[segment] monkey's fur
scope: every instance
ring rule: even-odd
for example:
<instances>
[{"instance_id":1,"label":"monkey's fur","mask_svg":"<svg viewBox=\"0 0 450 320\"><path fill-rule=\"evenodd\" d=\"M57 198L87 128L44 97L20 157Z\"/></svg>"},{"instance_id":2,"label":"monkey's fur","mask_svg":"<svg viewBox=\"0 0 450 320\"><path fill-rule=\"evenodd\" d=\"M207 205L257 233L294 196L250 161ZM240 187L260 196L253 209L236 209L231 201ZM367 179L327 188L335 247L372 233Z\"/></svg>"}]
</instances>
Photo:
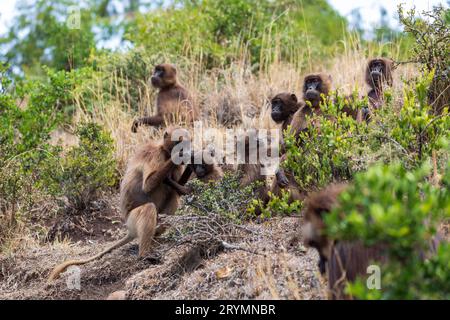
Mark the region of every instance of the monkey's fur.
<instances>
[{"instance_id":1,"label":"monkey's fur","mask_svg":"<svg viewBox=\"0 0 450 320\"><path fill-rule=\"evenodd\" d=\"M177 71L174 65L168 64L161 64L156 66L155 67L154 72L151 78L152 85L159 90L156 101L157 114L153 116L139 118L133 122L132 131L136 132L138 127L141 125L156 126L164 126L170 123L184 123L189 124L198 118L198 111L189 94L185 88L177 81Z\"/></svg>"},{"instance_id":2,"label":"monkey's fur","mask_svg":"<svg viewBox=\"0 0 450 320\"><path fill-rule=\"evenodd\" d=\"M288 126L291 122L294 114L302 105L302 103L298 101L296 94L283 92L276 95L272 98L271 103L271 118L278 124L282 123L282 131L286 130Z\"/></svg>"},{"instance_id":3,"label":"monkey's fur","mask_svg":"<svg viewBox=\"0 0 450 320\"><path fill-rule=\"evenodd\" d=\"M121 216L126 225L128 232L126 236L93 257L79 260L69 260L55 267L48 279L49 283L69 266L85 264L99 258L115 249L124 245L137 238L139 245L139 257L145 256L151 248L154 235L164 232L157 229L157 217L159 213L173 214L178 207L180 199L178 193L169 186L163 183L164 179L169 176L179 179L183 168L174 164L171 159L172 148L181 141L172 141L171 136L175 128L167 128L161 143L150 142L142 147L130 160L120 188L120 202Z\"/></svg>"},{"instance_id":4,"label":"monkey's fur","mask_svg":"<svg viewBox=\"0 0 450 320\"><path fill-rule=\"evenodd\" d=\"M260 184L254 191L255 197L260 198L264 196L267 193L266 178L262 173L264 165L259 157L259 149L264 146L265 142L261 140L256 138L256 142L250 143L250 138L247 136L245 136L244 145L244 163L238 164L237 168L237 172L241 173L240 183L240 187L244 188L253 184ZM256 159L256 163L250 163L251 154L256 154L258 155Z\"/></svg>"}]
</instances>

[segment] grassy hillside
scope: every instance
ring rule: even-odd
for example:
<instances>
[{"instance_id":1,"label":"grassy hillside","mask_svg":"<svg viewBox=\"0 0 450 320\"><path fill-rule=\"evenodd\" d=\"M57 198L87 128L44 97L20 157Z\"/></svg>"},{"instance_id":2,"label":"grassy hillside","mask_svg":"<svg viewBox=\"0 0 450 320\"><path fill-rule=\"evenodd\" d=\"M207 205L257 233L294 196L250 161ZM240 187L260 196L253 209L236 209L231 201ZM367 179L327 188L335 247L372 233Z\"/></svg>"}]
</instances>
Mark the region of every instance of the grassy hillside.
<instances>
[{"instance_id":1,"label":"grassy hillside","mask_svg":"<svg viewBox=\"0 0 450 320\"><path fill-rule=\"evenodd\" d=\"M68 290L63 279L43 290L46 277L54 265L69 257L86 257L123 235L118 206L118 187L127 162L137 147L146 141L161 138L162 129L141 128L136 135L131 132L132 121L138 116L154 114L156 91L149 82L153 66L164 61L177 64L180 81L189 90L202 113L201 120L204 128L216 128L222 133L228 128L279 128L270 118L270 99L279 92L291 92L300 97L304 76L311 72L328 72L333 78L333 95L341 97L353 93L359 105L367 105L365 73L368 58L384 56L395 60L394 85L385 92L385 104L368 123L358 123L342 115L336 102L325 105L321 131L301 147L292 143L288 151L287 169L312 192L332 182L345 180L356 185L343 202L346 215L335 214L327 221L330 235L338 239L385 241L392 245L392 262L382 280L389 284L382 293L367 292L360 282L349 288L359 298L448 298L450 246L443 244L437 256L424 262L403 257L415 257L412 250L423 245L439 228L448 242L448 223L450 216L450 184L448 95L449 31L448 9L436 9L428 22L400 10L406 33L392 32L389 42L368 41L347 29L347 23L324 1L291 0L275 1L234 0L230 1L177 1L166 6L155 6L143 13L130 9L121 17L114 15L113 7L96 5L81 11L82 29L70 29L58 20L66 12L60 8L72 1L36 1L37 6L27 9L40 14L35 21L17 20L8 37L0 40L11 48L2 54L0 99L0 298L104 298L114 290L125 290L128 298L282 298L295 299L326 298L324 280L318 273L315 252L304 247L299 227L302 223L301 202L293 210L283 197L274 199L264 211L265 219L251 214L256 199L240 193L230 194L230 179L217 186L201 186L201 194L185 197L183 206L171 220L173 227L159 239L153 254L140 262L135 259L136 247L131 245L84 267L81 292ZM122 50L114 52L94 47L94 26L123 40ZM190 253L198 257L181 272L173 266L185 263ZM22 39L16 36L20 29L30 31ZM201 207L221 208L205 214ZM170 280L174 286L163 286Z\"/></svg>"}]
</instances>

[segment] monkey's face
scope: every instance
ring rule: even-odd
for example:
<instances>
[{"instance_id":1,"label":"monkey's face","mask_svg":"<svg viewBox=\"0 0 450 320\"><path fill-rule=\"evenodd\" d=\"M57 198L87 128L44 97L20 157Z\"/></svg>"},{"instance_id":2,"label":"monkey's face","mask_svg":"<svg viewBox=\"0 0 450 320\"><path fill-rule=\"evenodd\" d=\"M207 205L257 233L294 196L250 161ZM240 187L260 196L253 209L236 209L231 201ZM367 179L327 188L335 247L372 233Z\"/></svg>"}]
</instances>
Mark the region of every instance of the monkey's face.
<instances>
[{"instance_id":1,"label":"monkey's face","mask_svg":"<svg viewBox=\"0 0 450 320\"><path fill-rule=\"evenodd\" d=\"M276 95L271 101L271 116L273 120L277 123L279 123L285 120L298 109L298 101L296 95L287 93L282 93Z\"/></svg>"},{"instance_id":2,"label":"monkey's face","mask_svg":"<svg viewBox=\"0 0 450 320\"><path fill-rule=\"evenodd\" d=\"M174 66L167 64L160 64L155 67L154 72L151 78L151 82L154 87L157 88L165 88L174 85L176 82L176 69Z\"/></svg>"},{"instance_id":3,"label":"monkey's face","mask_svg":"<svg viewBox=\"0 0 450 320\"><path fill-rule=\"evenodd\" d=\"M369 66L371 80L375 83L381 83L385 77L386 73L386 67L385 62L379 59L375 59L377 60L372 60Z\"/></svg>"},{"instance_id":4,"label":"monkey's face","mask_svg":"<svg viewBox=\"0 0 450 320\"><path fill-rule=\"evenodd\" d=\"M208 169L206 165L204 164L194 164L193 166L193 170L198 178L200 178L200 179L204 177L208 174Z\"/></svg>"},{"instance_id":5,"label":"monkey's face","mask_svg":"<svg viewBox=\"0 0 450 320\"><path fill-rule=\"evenodd\" d=\"M309 101L315 107L319 105L321 97L320 95L322 92L322 80L318 77L311 77L306 79L305 78L304 89L304 94L305 100Z\"/></svg>"}]
</instances>

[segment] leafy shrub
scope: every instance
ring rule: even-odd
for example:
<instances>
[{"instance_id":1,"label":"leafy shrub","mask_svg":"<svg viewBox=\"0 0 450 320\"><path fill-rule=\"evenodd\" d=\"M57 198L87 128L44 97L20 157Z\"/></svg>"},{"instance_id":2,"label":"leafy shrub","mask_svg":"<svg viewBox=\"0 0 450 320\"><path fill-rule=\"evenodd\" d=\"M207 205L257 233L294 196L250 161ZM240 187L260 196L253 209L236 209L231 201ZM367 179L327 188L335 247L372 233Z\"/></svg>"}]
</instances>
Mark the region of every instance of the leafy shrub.
<instances>
[{"instance_id":1,"label":"leafy shrub","mask_svg":"<svg viewBox=\"0 0 450 320\"><path fill-rule=\"evenodd\" d=\"M261 218L271 218L273 215L273 213L277 213L279 215L289 215L300 212L302 205L300 201L296 200L292 202L289 202L290 195L288 191L281 190L281 195L277 196L273 194L269 191L268 195L270 199L265 207L260 199L253 199L250 205L247 210L248 213L254 217L256 210L259 210Z\"/></svg>"},{"instance_id":2,"label":"leafy shrub","mask_svg":"<svg viewBox=\"0 0 450 320\"><path fill-rule=\"evenodd\" d=\"M385 106L376 111L369 123L359 123L342 112L342 108L347 104L345 97L337 95L325 103L321 107L322 114L309 117L306 131L300 133L297 141L289 129L285 131L286 159L281 165L293 174L301 190L308 192L325 186L331 182L351 180L356 173L365 170L371 165L379 162L388 163L400 160L406 169L413 169L421 165L424 160L432 156L433 150L437 150L441 139L449 137L450 127L450 117L445 109L441 115L436 115L431 112L432 108L428 103L427 96L430 84L433 78L433 73L426 73L405 86L402 104L398 111L392 100L391 91L385 91ZM261 210L268 215L268 210L274 212L289 212L300 204L288 205L288 196L276 197L272 195L268 207ZM357 108L367 105L367 99L359 100L354 92L354 103Z\"/></svg>"},{"instance_id":3,"label":"leafy shrub","mask_svg":"<svg viewBox=\"0 0 450 320\"><path fill-rule=\"evenodd\" d=\"M412 35L415 40L415 43L412 49L412 60L421 63L423 71L428 72L434 71L434 76L431 84L431 88L428 93L429 103L433 105L438 114L445 108L449 108L450 95L450 91L448 86L450 82L450 71L448 67L450 64L450 48L449 43L450 25L447 20L450 15L450 9L446 9L442 5L434 6L432 10L423 12L424 18L417 18L415 12L414 8L406 12L400 4L398 11L400 23L404 26L404 32Z\"/></svg>"},{"instance_id":4,"label":"leafy shrub","mask_svg":"<svg viewBox=\"0 0 450 320\"><path fill-rule=\"evenodd\" d=\"M297 141L288 128L285 139L287 154L286 160L283 164L285 168L293 173L297 182L302 190L309 191L315 188L324 186L334 180L349 180L355 172L364 168L360 163L367 141L368 126L364 123L359 123L341 112L345 102L343 98L339 98L335 104L331 101L321 106L322 114L307 117L308 124L306 131L300 133ZM357 102L358 105L365 102Z\"/></svg>"},{"instance_id":5,"label":"leafy shrub","mask_svg":"<svg viewBox=\"0 0 450 320\"><path fill-rule=\"evenodd\" d=\"M44 195L43 189L39 188L39 183L41 179L41 169L44 163L52 157L52 147L47 144L50 131L58 124L60 116L50 109L51 104L62 96L62 92L56 92L50 96L47 85L38 85L34 82L17 89L30 98L27 108L20 108L16 105L16 101L19 97L10 93L11 80L8 75L6 66L1 66L0 71L2 75L0 101L0 244L5 244L9 238L14 236L16 230L24 220L30 218L29 211Z\"/></svg>"},{"instance_id":6,"label":"leafy shrub","mask_svg":"<svg viewBox=\"0 0 450 320\"><path fill-rule=\"evenodd\" d=\"M388 263L382 268L381 277L382 290L369 290L361 279L347 287L350 294L358 298L369 299L448 299L450 290L450 247L447 243L440 245L437 255L425 260L417 251L428 252L431 240L440 222L450 218L450 198L449 189L435 187L427 180L431 166L427 163L413 171L408 171L401 165L396 163L388 166L380 165L370 168L367 172L357 174L352 185L340 196L340 205L325 217L327 235L332 239L345 240L358 240L369 246L375 244L386 244ZM449 178L450 162L447 163L445 180ZM448 180L443 182L448 186Z\"/></svg>"},{"instance_id":7,"label":"leafy shrub","mask_svg":"<svg viewBox=\"0 0 450 320\"><path fill-rule=\"evenodd\" d=\"M386 162L401 160L406 168L414 168L420 165L424 159L432 156L432 150L437 150L440 139L447 137L450 129L450 119L445 112L442 116L433 115L426 97L433 74L429 73L420 77L404 88L404 99L398 112L390 97L390 92L385 93L385 107L376 111L370 123L359 123L340 112L345 104L345 99L339 96L335 102L328 102L322 106L323 115L315 116L309 119L307 131L302 133L296 142L293 135L287 132L285 136L287 155L286 168L294 173L296 180L302 189L308 191L315 188L324 186L335 180L350 180L355 173L365 169L370 165L379 161ZM358 108L367 104L367 99L355 101Z\"/></svg>"},{"instance_id":8,"label":"leafy shrub","mask_svg":"<svg viewBox=\"0 0 450 320\"><path fill-rule=\"evenodd\" d=\"M59 196L63 196L67 202L66 208L78 212L88 209L90 204L99 197L102 191L106 191L117 184L118 180L118 176L116 170L116 162L114 156L114 150L113 141L109 135L99 125L92 123L87 123L79 126L76 133L80 140L79 145L71 148L64 157L58 158L53 162L49 162L46 170L47 184L51 193Z\"/></svg>"},{"instance_id":9,"label":"leafy shrub","mask_svg":"<svg viewBox=\"0 0 450 320\"><path fill-rule=\"evenodd\" d=\"M432 114L432 108L429 103L427 98L434 76L433 72L426 73L418 79L411 85L404 88L404 102L396 120L391 124L390 135L393 140L398 142L409 154L410 162L413 166L419 165L423 160L431 156L432 150L436 150L439 139L447 136L450 129L450 120L447 110L443 110L443 114L439 116Z\"/></svg>"},{"instance_id":10,"label":"leafy shrub","mask_svg":"<svg viewBox=\"0 0 450 320\"><path fill-rule=\"evenodd\" d=\"M192 180L188 184L192 189L192 194L185 198L186 204L194 208L197 213L202 214L207 214L213 212L233 221L239 222L248 217L246 211L247 206L251 203L251 199L255 197L254 191L259 185L256 183L243 188L240 187L240 174L227 172L220 181L205 183L196 179Z\"/></svg>"}]
</instances>

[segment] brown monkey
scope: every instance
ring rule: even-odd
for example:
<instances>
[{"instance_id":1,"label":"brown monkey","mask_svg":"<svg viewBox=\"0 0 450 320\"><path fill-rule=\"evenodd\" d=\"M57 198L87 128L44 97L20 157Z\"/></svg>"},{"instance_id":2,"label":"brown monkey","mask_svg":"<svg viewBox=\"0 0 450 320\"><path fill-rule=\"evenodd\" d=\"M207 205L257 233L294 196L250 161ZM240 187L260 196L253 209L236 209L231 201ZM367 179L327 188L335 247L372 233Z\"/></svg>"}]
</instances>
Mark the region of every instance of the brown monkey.
<instances>
[{"instance_id":1,"label":"brown monkey","mask_svg":"<svg viewBox=\"0 0 450 320\"><path fill-rule=\"evenodd\" d=\"M320 103L326 101L329 97L332 81L331 76L321 73L307 75L304 79L303 90L303 98L306 104L298 109L292 117L290 124L292 133L293 133L297 140L301 131L302 132L307 131L308 122L310 117L321 114ZM281 193L281 189L287 189L290 193L290 201L303 200L306 194L302 189L301 191L292 173L286 173L281 167L277 170L275 178L270 189L273 194L279 196ZM357 119L361 118L359 111L355 110L347 104L342 111ZM318 126L320 129L320 124L316 122L313 122L314 126ZM281 159L281 163L285 160L286 156L283 155ZM266 196L264 202L267 203L270 197ZM351 104L353 100L348 97L348 103ZM284 149L282 145L283 154L284 153Z\"/></svg>"},{"instance_id":2,"label":"brown monkey","mask_svg":"<svg viewBox=\"0 0 450 320\"><path fill-rule=\"evenodd\" d=\"M157 126L167 125L167 123L173 123L178 120L188 123L191 123L198 118L198 111L187 91L177 80L177 71L174 65L167 64L160 64L155 67L154 72L151 78L152 85L159 90L156 101L157 113L155 116L144 117L138 119L133 122L132 129L133 133L137 131L138 126L142 125Z\"/></svg>"},{"instance_id":3,"label":"brown monkey","mask_svg":"<svg viewBox=\"0 0 450 320\"><path fill-rule=\"evenodd\" d=\"M304 242L307 246L315 248L319 254L319 269L322 274L324 274L326 269L326 264L330 254L332 243L324 234L325 225L323 219L323 214L331 211L332 208L337 205L338 195L345 190L346 186L345 184L333 184L319 192L312 193L306 198L305 203L304 218L302 230Z\"/></svg>"},{"instance_id":4,"label":"brown monkey","mask_svg":"<svg viewBox=\"0 0 450 320\"><path fill-rule=\"evenodd\" d=\"M214 161L205 161L205 158L200 156L204 155L203 151L201 155L197 155L193 154L191 163L190 165L195 175L200 181L207 182L214 181L218 181L223 178L224 174L222 170ZM209 150L209 159L212 160L214 159L215 154L214 150ZM196 159L202 159L201 163L196 163Z\"/></svg>"},{"instance_id":5,"label":"brown monkey","mask_svg":"<svg viewBox=\"0 0 450 320\"><path fill-rule=\"evenodd\" d=\"M389 59L385 58L375 58L369 60L367 65L366 72L366 82L369 86L371 88L368 94L369 102L371 106L375 109L379 108L383 102L383 86L385 82L388 86L392 86L393 82L392 72L393 68L393 61Z\"/></svg>"},{"instance_id":6,"label":"brown monkey","mask_svg":"<svg viewBox=\"0 0 450 320\"><path fill-rule=\"evenodd\" d=\"M124 245L137 238L139 243L139 257L145 256L151 248L153 237L162 231L156 229L158 213L173 214L179 205L179 195L169 186L163 183L164 179L169 176L179 179L183 167L173 164L171 157L172 149L187 136L187 131L180 129L178 140L173 141L172 136L176 128L167 128L164 134L163 141L159 144L152 142L148 143L135 154L130 160L120 188L120 206L122 218L126 224L128 232L126 236L100 253L90 258L79 260L71 260L56 266L47 280L52 281L69 266L85 264L99 258L113 250Z\"/></svg>"},{"instance_id":7,"label":"brown monkey","mask_svg":"<svg viewBox=\"0 0 450 320\"><path fill-rule=\"evenodd\" d=\"M319 269L322 274L328 271L328 282L330 298L335 299L345 299L352 298L344 295L344 290L346 283L355 281L358 276L363 276L367 275L367 268L371 262L385 263L387 259L385 252L387 248L386 245L376 244L369 247L364 245L358 241L334 241L328 238L325 233L324 215L328 213L338 205L338 196L347 188L347 184L332 184L324 189L309 195L305 202L304 216L304 220L302 228L303 238L305 245L316 249L319 254ZM436 246L443 240L439 232L430 243L429 252L432 253L436 251ZM419 254L423 255L423 251Z\"/></svg>"},{"instance_id":8,"label":"brown monkey","mask_svg":"<svg viewBox=\"0 0 450 320\"><path fill-rule=\"evenodd\" d=\"M302 91L305 104L300 106L300 107L294 114L290 123L292 132L297 139L299 133L307 128L307 116L318 115L322 113L320 109L320 104L326 101L329 97L331 86L331 76L323 73L318 73L316 74L309 74L304 78L303 91Z\"/></svg>"}]
</instances>

